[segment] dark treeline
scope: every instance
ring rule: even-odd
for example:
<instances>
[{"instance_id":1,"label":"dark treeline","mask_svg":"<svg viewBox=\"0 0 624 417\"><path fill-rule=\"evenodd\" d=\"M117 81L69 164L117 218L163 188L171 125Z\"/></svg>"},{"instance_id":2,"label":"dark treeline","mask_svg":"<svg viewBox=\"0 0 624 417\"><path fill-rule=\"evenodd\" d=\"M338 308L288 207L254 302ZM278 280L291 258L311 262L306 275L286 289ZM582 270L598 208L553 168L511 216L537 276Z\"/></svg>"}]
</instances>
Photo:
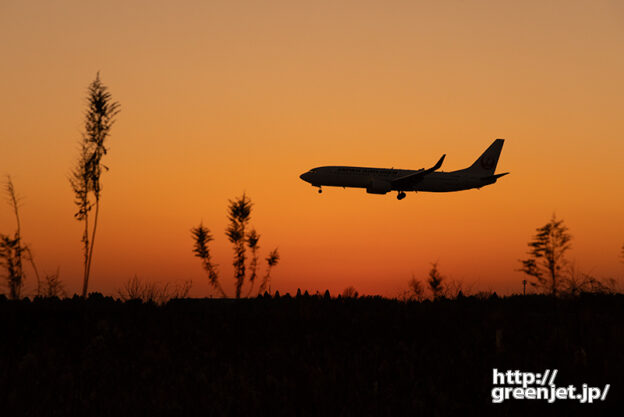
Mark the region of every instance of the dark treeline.
<instances>
[{"instance_id":1,"label":"dark treeline","mask_svg":"<svg viewBox=\"0 0 624 417\"><path fill-rule=\"evenodd\" d=\"M116 415L239 415L336 416L465 415L477 410L483 415L596 415L606 409L622 409L624 376L624 295L582 295L576 298L556 299L542 295L480 298L464 297L454 300L404 302L377 297L331 298L327 296L265 297L242 300L214 299L179 299L160 305L133 300L125 302L93 293L89 298L16 300L0 297L1 340L0 345L0 398L4 415ZM491 405L492 372L494 368L537 372L558 368L557 386L612 385L606 403L582 404L571 401L546 402L513 400Z\"/></svg>"}]
</instances>

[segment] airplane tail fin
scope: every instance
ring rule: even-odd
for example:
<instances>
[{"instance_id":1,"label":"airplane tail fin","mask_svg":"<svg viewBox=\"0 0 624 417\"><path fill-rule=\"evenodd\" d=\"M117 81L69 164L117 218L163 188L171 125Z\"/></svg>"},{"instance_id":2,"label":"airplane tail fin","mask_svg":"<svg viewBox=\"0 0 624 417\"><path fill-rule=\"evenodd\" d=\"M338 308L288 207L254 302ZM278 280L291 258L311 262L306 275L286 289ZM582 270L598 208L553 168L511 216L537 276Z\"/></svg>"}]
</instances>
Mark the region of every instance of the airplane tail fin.
<instances>
[{"instance_id":1,"label":"airplane tail fin","mask_svg":"<svg viewBox=\"0 0 624 417\"><path fill-rule=\"evenodd\" d=\"M473 174L485 177L493 175L495 171L502 148L504 143L504 139L496 139L474 163L468 168L465 170Z\"/></svg>"}]
</instances>

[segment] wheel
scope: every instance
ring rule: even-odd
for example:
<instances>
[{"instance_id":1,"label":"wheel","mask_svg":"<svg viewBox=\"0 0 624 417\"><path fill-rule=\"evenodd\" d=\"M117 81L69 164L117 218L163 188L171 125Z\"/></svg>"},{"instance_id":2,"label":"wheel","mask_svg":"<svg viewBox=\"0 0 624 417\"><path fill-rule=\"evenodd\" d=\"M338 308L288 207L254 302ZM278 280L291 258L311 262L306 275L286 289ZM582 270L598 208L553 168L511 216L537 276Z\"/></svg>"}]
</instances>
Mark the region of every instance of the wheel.
<instances>
[{"instance_id":1,"label":"wheel","mask_svg":"<svg viewBox=\"0 0 624 417\"><path fill-rule=\"evenodd\" d=\"M405 192L399 192L397 195L397 199L400 200L404 199L406 196Z\"/></svg>"},{"instance_id":2,"label":"wheel","mask_svg":"<svg viewBox=\"0 0 624 417\"><path fill-rule=\"evenodd\" d=\"M322 193L322 189L319 188L318 193L321 194Z\"/></svg>"}]
</instances>

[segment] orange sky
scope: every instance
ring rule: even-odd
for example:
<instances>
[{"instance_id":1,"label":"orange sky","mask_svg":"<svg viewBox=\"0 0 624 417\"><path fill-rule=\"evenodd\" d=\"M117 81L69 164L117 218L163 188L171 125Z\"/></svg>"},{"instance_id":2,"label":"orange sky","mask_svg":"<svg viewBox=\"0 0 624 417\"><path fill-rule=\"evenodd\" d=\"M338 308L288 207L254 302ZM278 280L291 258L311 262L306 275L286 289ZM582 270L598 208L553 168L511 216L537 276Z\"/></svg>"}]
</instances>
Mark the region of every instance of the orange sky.
<instances>
[{"instance_id":1,"label":"orange sky","mask_svg":"<svg viewBox=\"0 0 624 417\"><path fill-rule=\"evenodd\" d=\"M413 275L424 278L432 261L438 261L441 272L478 290L521 291L522 274L515 271L536 228L547 222L554 211L564 219L574 237L570 258L583 270L599 277L624 277L619 255L624 239L624 6L616 1L515 2L511 1L433 2L393 1L209 1L110 1L106 2L1 0L0 5L0 175L11 174L22 201L23 235L32 247L41 269L52 273L58 266L69 293L81 290L81 226L74 218L73 196L66 177L77 157L86 89L98 70L122 109L109 141L100 228L97 238L90 289L111 294L133 275L157 282L192 280L194 297L210 293L198 260L192 256L189 229L202 220L217 236L212 246L226 290L233 292L231 249L224 234L227 200L245 191L255 204L252 219L261 236L261 255L278 246L283 259L274 271L273 287L283 292L302 289L338 292L352 284L362 293L395 296ZM497 171L512 173L488 188L445 194L411 193L400 203L393 195L368 195L362 190L326 189L322 196L297 176L319 165L355 165L414 169L431 166L445 152L445 171L467 167L497 137L507 138ZM9 205L0 205L0 232L12 232L14 225ZM31 273L26 290L34 289Z\"/></svg>"}]
</instances>

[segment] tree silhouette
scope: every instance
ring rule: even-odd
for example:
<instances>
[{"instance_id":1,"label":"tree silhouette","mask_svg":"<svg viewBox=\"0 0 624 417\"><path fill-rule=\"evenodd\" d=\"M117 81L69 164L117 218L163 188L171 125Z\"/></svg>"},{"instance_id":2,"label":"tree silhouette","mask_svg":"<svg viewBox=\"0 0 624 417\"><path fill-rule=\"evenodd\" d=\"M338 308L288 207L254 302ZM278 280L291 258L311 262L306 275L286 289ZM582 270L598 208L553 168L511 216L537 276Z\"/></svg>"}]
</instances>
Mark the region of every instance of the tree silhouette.
<instances>
[{"instance_id":1,"label":"tree silhouette","mask_svg":"<svg viewBox=\"0 0 624 417\"><path fill-rule=\"evenodd\" d=\"M536 229L537 233L532 240L528 244L530 249L528 253L529 257L524 260L520 260L522 266L519 270L534 278L534 280L531 285L551 294L555 297L563 282L564 267L567 262L565 258L565 254L571 247L570 242L572 238L562 220L558 220L554 213L551 220L543 226Z\"/></svg>"},{"instance_id":2,"label":"tree silhouette","mask_svg":"<svg viewBox=\"0 0 624 417\"><path fill-rule=\"evenodd\" d=\"M107 153L106 142L120 106L118 102L113 102L107 87L103 85L97 72L95 80L89 85L87 99L88 105L85 114L85 124L80 145L80 152L78 161L69 178L70 183L75 195L75 203L79 210L75 214L76 219L84 222L84 229L82 238L84 263L82 296L86 298L99 213L101 193L101 179L102 171L109 169L101 163L103 156ZM89 235L89 213L94 206L95 211L91 233Z\"/></svg>"},{"instance_id":3,"label":"tree silhouette","mask_svg":"<svg viewBox=\"0 0 624 417\"><path fill-rule=\"evenodd\" d=\"M429 272L428 276L427 283L432 294L434 299L439 298L443 296L444 290L442 283L444 278L440 273L437 266L437 262L432 263L432 267Z\"/></svg>"},{"instance_id":4,"label":"tree silhouette","mask_svg":"<svg viewBox=\"0 0 624 417\"><path fill-rule=\"evenodd\" d=\"M202 265L208 274L208 277L211 285L219 291L222 297L227 297L220 284L217 269L217 265L212 262L210 251L208 247L208 243L214 240L214 239L208 228L200 224L199 226L191 229L191 232L195 243L193 251L196 257L202 258Z\"/></svg>"},{"instance_id":5,"label":"tree silhouette","mask_svg":"<svg viewBox=\"0 0 624 417\"><path fill-rule=\"evenodd\" d=\"M244 193L239 199L229 200L228 213L228 218L230 223L226 231L226 235L233 246L234 252L234 257L233 261L235 282L235 289L236 298L240 298L241 291L244 281L246 270L245 262L246 260L246 228L250 220L252 204L249 198Z\"/></svg>"}]
</instances>

